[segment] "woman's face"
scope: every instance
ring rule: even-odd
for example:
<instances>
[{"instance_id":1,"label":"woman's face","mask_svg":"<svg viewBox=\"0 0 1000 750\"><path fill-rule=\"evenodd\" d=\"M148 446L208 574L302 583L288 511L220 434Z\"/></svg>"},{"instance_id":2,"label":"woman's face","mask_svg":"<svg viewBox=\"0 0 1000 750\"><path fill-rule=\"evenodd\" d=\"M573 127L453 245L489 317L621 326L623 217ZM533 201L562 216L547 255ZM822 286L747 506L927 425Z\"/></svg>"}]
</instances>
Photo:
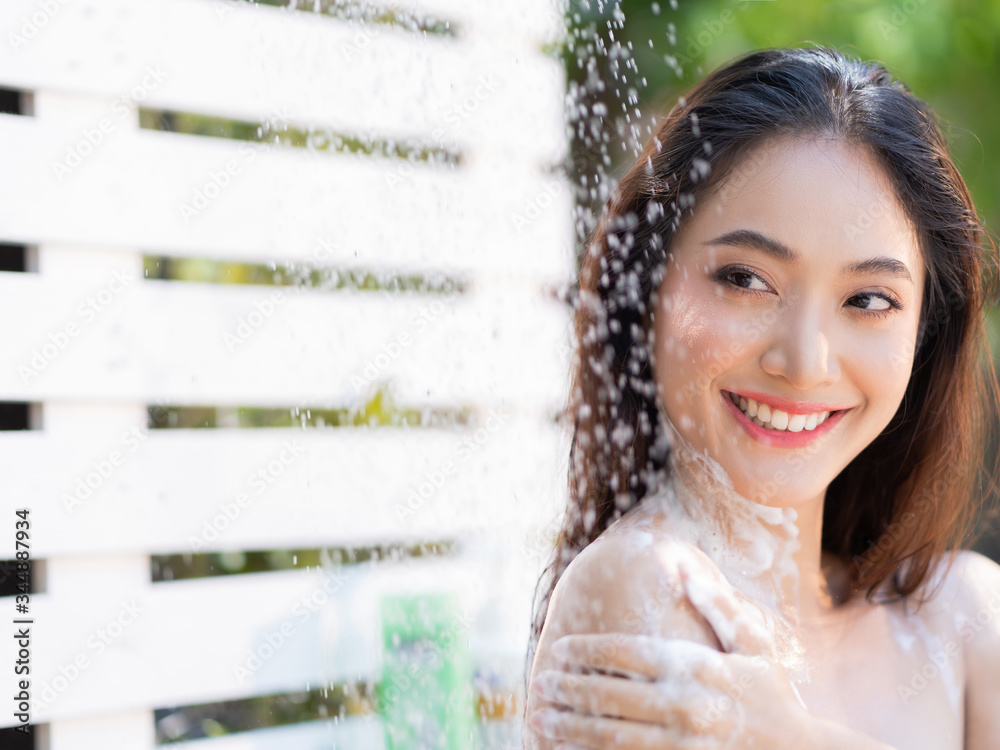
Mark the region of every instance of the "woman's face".
<instances>
[{"instance_id":1,"label":"woman's face","mask_svg":"<svg viewBox=\"0 0 1000 750\"><path fill-rule=\"evenodd\" d=\"M788 506L822 497L828 485L886 426L900 405L910 376L923 291L924 269L916 236L880 166L867 153L834 139L785 138L768 141L747 157L715 191L702 199L674 239L655 313L655 377L664 408L684 438L722 464L739 493L766 505Z\"/></svg>"}]
</instances>

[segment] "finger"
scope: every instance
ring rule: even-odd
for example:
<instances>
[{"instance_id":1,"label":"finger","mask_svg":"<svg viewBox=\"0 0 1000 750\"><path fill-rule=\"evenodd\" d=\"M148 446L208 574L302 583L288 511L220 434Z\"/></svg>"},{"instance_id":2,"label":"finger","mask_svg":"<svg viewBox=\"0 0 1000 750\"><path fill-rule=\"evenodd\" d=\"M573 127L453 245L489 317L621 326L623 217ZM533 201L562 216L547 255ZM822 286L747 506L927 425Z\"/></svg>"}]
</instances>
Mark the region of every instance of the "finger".
<instances>
[{"instance_id":1,"label":"finger","mask_svg":"<svg viewBox=\"0 0 1000 750\"><path fill-rule=\"evenodd\" d=\"M705 750L718 747L718 741L707 735L698 736L679 732L674 728L608 718L597 718L568 712L547 710L533 713L529 718L529 725L538 733L548 738L582 745L586 747L619 748L626 750L674 750L678 748L685 748Z\"/></svg>"},{"instance_id":2,"label":"finger","mask_svg":"<svg viewBox=\"0 0 1000 750\"><path fill-rule=\"evenodd\" d=\"M706 685L718 685L725 675L726 667L722 653L711 647L688 640L618 633L602 634L577 634L564 636L553 644L552 653L556 660L565 670L582 672L587 669L605 674L620 675L647 682L660 681L694 680Z\"/></svg>"},{"instance_id":3,"label":"finger","mask_svg":"<svg viewBox=\"0 0 1000 750\"><path fill-rule=\"evenodd\" d=\"M575 634L564 636L554 642L550 653L558 665L571 670L582 671L586 669L609 673L615 673L638 679L654 680L660 677L661 670L654 659L658 649L657 640L652 637L619 633Z\"/></svg>"},{"instance_id":4,"label":"finger","mask_svg":"<svg viewBox=\"0 0 1000 750\"><path fill-rule=\"evenodd\" d=\"M692 575L688 569L682 566L680 573L683 586L688 599L713 630L725 652L753 656L773 657L775 652L774 636L769 628L763 622L763 613L758 607L743 603L730 583L721 576L715 581L707 583L702 576Z\"/></svg>"},{"instance_id":5,"label":"finger","mask_svg":"<svg viewBox=\"0 0 1000 750\"><path fill-rule=\"evenodd\" d=\"M569 673L556 670L543 670L536 676L531 689L547 702L593 715L653 723L671 724L684 722L688 713L684 708L687 703L684 689L678 684L668 683L653 683L600 675L586 675Z\"/></svg>"}]
</instances>

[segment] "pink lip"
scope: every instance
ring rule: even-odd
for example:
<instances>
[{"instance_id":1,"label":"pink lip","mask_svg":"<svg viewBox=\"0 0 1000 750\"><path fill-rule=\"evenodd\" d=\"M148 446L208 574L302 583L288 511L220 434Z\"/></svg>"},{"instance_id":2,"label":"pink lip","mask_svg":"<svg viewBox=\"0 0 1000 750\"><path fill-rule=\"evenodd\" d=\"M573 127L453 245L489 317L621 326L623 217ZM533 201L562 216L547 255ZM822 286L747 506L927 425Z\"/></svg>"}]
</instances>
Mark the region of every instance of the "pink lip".
<instances>
[{"instance_id":1,"label":"pink lip","mask_svg":"<svg viewBox=\"0 0 1000 750\"><path fill-rule=\"evenodd\" d=\"M758 426L746 416L724 391L720 394L727 407L748 434L758 441L774 447L794 448L806 445L831 431L845 415L848 410L837 410L837 413L831 414L824 423L811 431L792 432L771 430ZM822 411L831 411L826 409Z\"/></svg>"},{"instance_id":2,"label":"pink lip","mask_svg":"<svg viewBox=\"0 0 1000 750\"><path fill-rule=\"evenodd\" d=\"M791 399L755 392L743 391L745 392L732 392L736 395L755 400L759 403L764 403L773 408L777 408L790 414L800 414L807 415L813 412L825 412L845 411L853 407L849 405L837 405L824 403L796 401Z\"/></svg>"}]
</instances>

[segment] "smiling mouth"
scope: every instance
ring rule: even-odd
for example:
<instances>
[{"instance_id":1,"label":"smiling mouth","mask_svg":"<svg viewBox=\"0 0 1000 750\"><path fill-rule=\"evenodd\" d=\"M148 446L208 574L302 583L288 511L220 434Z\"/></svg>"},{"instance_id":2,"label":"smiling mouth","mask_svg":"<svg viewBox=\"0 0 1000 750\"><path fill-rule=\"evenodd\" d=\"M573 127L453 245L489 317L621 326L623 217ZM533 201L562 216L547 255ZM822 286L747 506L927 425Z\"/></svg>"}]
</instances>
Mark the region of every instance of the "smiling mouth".
<instances>
[{"instance_id":1,"label":"smiling mouth","mask_svg":"<svg viewBox=\"0 0 1000 750\"><path fill-rule=\"evenodd\" d=\"M820 426L832 416L847 410L813 412L802 414L783 411L752 399L747 398L724 390L725 395L745 414L747 418L759 427L777 432L811 432Z\"/></svg>"}]
</instances>

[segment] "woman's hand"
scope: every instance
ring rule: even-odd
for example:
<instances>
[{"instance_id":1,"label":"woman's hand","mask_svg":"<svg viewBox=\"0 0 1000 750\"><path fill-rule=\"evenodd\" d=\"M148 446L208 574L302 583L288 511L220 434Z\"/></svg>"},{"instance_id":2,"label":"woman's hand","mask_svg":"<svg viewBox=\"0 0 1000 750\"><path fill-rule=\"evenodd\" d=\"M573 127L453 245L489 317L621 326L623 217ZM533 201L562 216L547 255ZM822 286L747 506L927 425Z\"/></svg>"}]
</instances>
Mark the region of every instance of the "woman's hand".
<instances>
[{"instance_id":1,"label":"woman's hand","mask_svg":"<svg viewBox=\"0 0 1000 750\"><path fill-rule=\"evenodd\" d=\"M570 711L547 709L534 712L529 720L541 735L591 748L723 748L803 748L808 714L797 698L780 665L763 657L722 653L693 642L617 634L564 636L552 648L567 671L544 670L532 684L541 699L568 707Z\"/></svg>"},{"instance_id":2,"label":"woman's hand","mask_svg":"<svg viewBox=\"0 0 1000 750\"><path fill-rule=\"evenodd\" d=\"M775 656L773 635L756 614L748 610L725 579L706 585L703 576L694 578L681 571L687 598L710 624L722 647L721 651L689 641L617 633L565 636L553 644L552 653L563 669L538 673L531 687L541 701L564 706L571 710L545 709L533 713L528 720L542 736L589 748L767 748L771 750L820 746L813 736L821 723L810 715Z\"/></svg>"}]
</instances>

